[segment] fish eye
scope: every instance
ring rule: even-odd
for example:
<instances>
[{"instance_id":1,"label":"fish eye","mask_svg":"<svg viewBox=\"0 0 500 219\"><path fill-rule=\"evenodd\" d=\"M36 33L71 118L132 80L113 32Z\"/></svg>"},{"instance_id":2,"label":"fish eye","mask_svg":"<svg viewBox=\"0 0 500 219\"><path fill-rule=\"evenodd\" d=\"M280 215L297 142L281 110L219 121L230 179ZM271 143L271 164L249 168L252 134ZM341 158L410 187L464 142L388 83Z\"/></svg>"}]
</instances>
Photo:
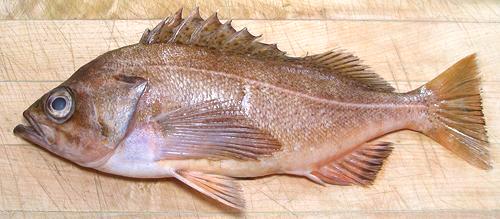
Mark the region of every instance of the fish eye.
<instances>
[{"instance_id":1,"label":"fish eye","mask_svg":"<svg viewBox=\"0 0 500 219\"><path fill-rule=\"evenodd\" d=\"M67 101L66 98L62 97L56 97L52 102L51 107L55 110L60 111L64 109L66 105Z\"/></svg>"},{"instance_id":2,"label":"fish eye","mask_svg":"<svg viewBox=\"0 0 500 219\"><path fill-rule=\"evenodd\" d=\"M66 87L61 87L55 89L47 98L45 106L45 110L49 117L55 122L61 124L68 120L72 115L74 111L74 101L73 96L70 89Z\"/></svg>"}]
</instances>

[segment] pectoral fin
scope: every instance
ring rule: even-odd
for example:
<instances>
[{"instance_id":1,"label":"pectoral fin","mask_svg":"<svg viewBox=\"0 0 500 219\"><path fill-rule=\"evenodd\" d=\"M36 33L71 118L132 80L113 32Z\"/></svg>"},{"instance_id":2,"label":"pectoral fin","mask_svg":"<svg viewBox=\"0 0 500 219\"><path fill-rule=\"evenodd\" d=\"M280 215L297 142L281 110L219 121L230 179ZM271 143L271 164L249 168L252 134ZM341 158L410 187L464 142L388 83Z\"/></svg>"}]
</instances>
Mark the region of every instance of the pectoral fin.
<instances>
[{"instance_id":1,"label":"pectoral fin","mask_svg":"<svg viewBox=\"0 0 500 219\"><path fill-rule=\"evenodd\" d=\"M381 168L385 159L389 156L393 148L389 142L368 142L349 153L343 156L330 161L314 170L306 177L320 184L329 183L327 184L344 185L359 185L366 186L372 184L377 174Z\"/></svg>"},{"instance_id":2,"label":"pectoral fin","mask_svg":"<svg viewBox=\"0 0 500 219\"><path fill-rule=\"evenodd\" d=\"M277 151L281 150L281 146L279 142L268 133L253 126L245 117L240 110L237 103L233 103L229 101L222 102L217 100L211 100L192 105L181 107L175 110L158 115L154 119L163 129L163 134L165 135L166 143L158 148L157 155L157 160L168 159L212 159L216 160L225 159L256 160L264 156L268 156Z\"/></svg>"},{"instance_id":3,"label":"pectoral fin","mask_svg":"<svg viewBox=\"0 0 500 219\"><path fill-rule=\"evenodd\" d=\"M241 209L245 209L245 202L242 196L242 191L241 187L233 178L219 175L201 173L203 172L177 170L174 174L174 177L193 188L202 193L222 203L234 208Z\"/></svg>"}]
</instances>

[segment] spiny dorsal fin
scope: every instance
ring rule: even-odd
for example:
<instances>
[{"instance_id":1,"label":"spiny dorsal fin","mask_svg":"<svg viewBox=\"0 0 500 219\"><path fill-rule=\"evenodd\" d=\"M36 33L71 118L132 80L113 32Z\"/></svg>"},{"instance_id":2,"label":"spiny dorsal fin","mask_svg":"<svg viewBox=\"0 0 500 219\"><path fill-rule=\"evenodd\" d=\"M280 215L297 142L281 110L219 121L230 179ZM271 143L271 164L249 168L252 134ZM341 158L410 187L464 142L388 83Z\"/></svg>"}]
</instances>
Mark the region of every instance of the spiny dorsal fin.
<instances>
[{"instance_id":1,"label":"spiny dorsal fin","mask_svg":"<svg viewBox=\"0 0 500 219\"><path fill-rule=\"evenodd\" d=\"M210 35L222 25L217 17L216 13L213 14L213 15L206 19L206 21L204 22L194 31L192 35L189 43L192 44L199 46L203 46L205 47L209 45L210 41Z\"/></svg>"},{"instance_id":2,"label":"spiny dorsal fin","mask_svg":"<svg viewBox=\"0 0 500 219\"><path fill-rule=\"evenodd\" d=\"M216 13L204 20L200 17L198 8L195 8L186 19L181 18L182 9L177 12L173 15L160 22L156 27L151 30L147 29L139 42L143 44L170 43L177 43L208 47L223 52L246 55L250 56L254 58L267 59L271 58L275 60L296 60L286 56L284 52L279 50L275 44L265 44L257 41L257 36L250 34L246 28L236 31L232 26L230 20L223 24L219 21Z\"/></svg>"},{"instance_id":3,"label":"spiny dorsal fin","mask_svg":"<svg viewBox=\"0 0 500 219\"><path fill-rule=\"evenodd\" d=\"M258 41L259 36L255 36L249 33L246 27L237 32L232 26L230 20L223 24L219 20L216 13L205 20L202 19L199 13L199 9L195 8L185 19L182 19L182 9L162 21L152 30L146 29L139 43L145 44L168 43L177 43L207 47L222 52L243 55L258 59L273 60L279 60L325 69L333 74L342 76L359 82L367 88L373 90L387 92L391 92L395 89L392 87L378 75L368 70L368 66L362 65L358 57L346 52L336 50L300 58L287 56L285 52L278 49L277 44L266 44Z\"/></svg>"},{"instance_id":4,"label":"spiny dorsal fin","mask_svg":"<svg viewBox=\"0 0 500 219\"><path fill-rule=\"evenodd\" d=\"M177 43L188 44L191 38L192 33L197 29L204 20L201 17L198 9L196 9L191 12L189 16L180 23L173 31L173 33L168 42L171 43Z\"/></svg>"},{"instance_id":5,"label":"spiny dorsal fin","mask_svg":"<svg viewBox=\"0 0 500 219\"><path fill-rule=\"evenodd\" d=\"M366 186L372 184L378 172L381 168L385 159L389 156L393 148L389 142L371 142L366 143L350 153L344 156L334 160L320 167L316 170L313 170L308 177L312 179L316 182L340 185L359 185Z\"/></svg>"},{"instance_id":6,"label":"spiny dorsal fin","mask_svg":"<svg viewBox=\"0 0 500 219\"><path fill-rule=\"evenodd\" d=\"M173 34L174 29L183 21L182 16L182 9L180 9L173 15L164 19L152 30L146 29L142 36L140 40L140 43L145 44L151 44L155 43L168 42L164 40L166 39L170 39Z\"/></svg>"}]
</instances>

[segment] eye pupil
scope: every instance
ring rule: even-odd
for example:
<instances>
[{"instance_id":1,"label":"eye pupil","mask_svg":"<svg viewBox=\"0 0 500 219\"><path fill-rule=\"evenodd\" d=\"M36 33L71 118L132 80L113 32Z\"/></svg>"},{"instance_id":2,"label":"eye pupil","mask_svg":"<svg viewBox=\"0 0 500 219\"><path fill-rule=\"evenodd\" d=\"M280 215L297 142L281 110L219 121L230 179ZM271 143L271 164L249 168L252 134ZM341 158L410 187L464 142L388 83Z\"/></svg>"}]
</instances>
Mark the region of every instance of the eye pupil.
<instances>
[{"instance_id":1,"label":"eye pupil","mask_svg":"<svg viewBox=\"0 0 500 219\"><path fill-rule=\"evenodd\" d=\"M66 106L67 102L66 104L66 99L61 97L59 97L55 98L52 102L51 105L53 109L58 111L63 110Z\"/></svg>"}]
</instances>

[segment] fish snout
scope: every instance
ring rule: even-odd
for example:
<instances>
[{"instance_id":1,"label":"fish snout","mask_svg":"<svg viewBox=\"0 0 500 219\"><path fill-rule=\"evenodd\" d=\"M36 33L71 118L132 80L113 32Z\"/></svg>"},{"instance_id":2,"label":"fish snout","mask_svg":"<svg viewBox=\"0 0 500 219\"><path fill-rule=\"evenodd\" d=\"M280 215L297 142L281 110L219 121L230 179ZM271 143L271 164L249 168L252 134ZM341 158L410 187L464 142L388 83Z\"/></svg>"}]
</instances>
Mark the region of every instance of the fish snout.
<instances>
[{"instance_id":1,"label":"fish snout","mask_svg":"<svg viewBox=\"0 0 500 219\"><path fill-rule=\"evenodd\" d=\"M23 116L28 123L27 125L23 124L19 124L13 129L13 133L17 136L22 138L30 142L46 148L52 144L53 138L47 138L52 135L46 135L46 133L52 131L48 129L48 127L43 126L36 121L35 117L27 110L23 112Z\"/></svg>"}]
</instances>

